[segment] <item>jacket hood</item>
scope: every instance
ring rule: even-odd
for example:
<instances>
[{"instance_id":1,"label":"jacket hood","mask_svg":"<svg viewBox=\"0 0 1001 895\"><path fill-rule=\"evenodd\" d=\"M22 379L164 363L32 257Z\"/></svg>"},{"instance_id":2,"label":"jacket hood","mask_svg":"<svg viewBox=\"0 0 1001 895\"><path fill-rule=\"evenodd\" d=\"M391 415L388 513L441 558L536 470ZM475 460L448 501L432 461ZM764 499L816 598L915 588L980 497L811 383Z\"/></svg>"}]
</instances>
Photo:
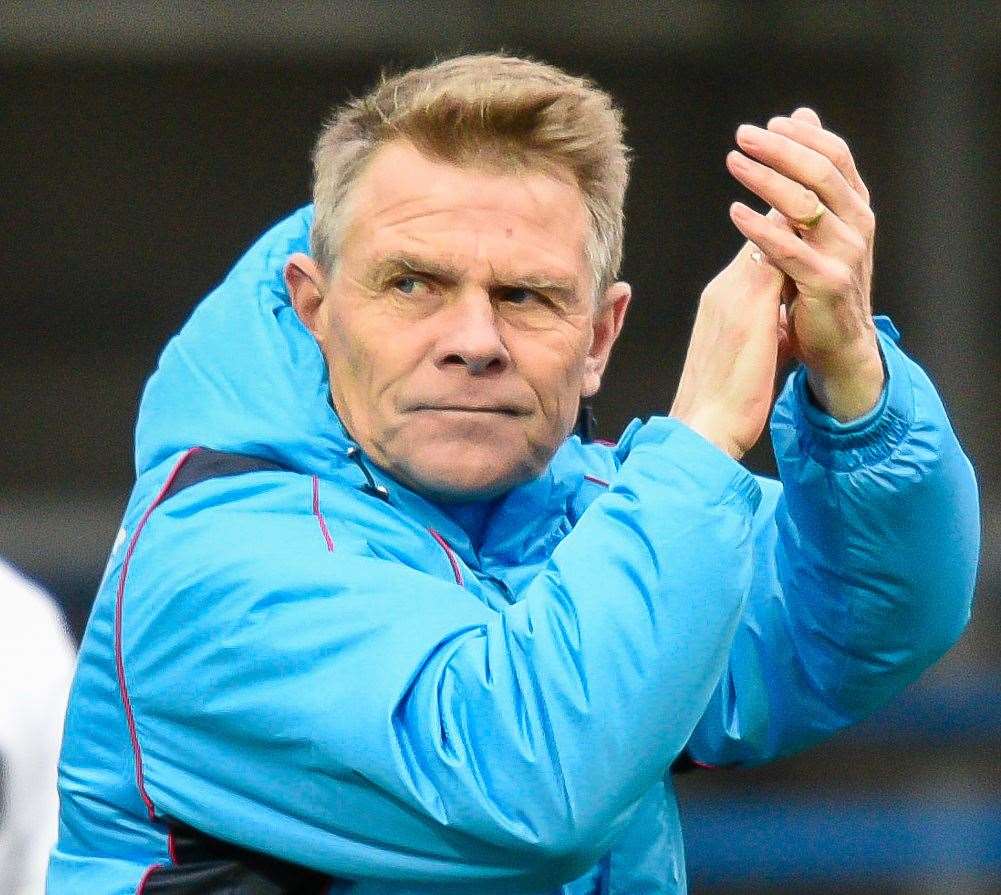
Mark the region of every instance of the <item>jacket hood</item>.
<instances>
[{"instance_id":1,"label":"jacket hood","mask_svg":"<svg viewBox=\"0 0 1001 895\"><path fill-rule=\"evenodd\" d=\"M320 349L291 306L282 275L285 262L294 251L308 252L312 206L306 206L270 229L243 256L222 283L201 302L181 330L168 342L142 396L136 430L135 462L139 477L192 446L262 457L299 472L330 478L335 470L359 464L354 474L385 483L400 497L407 489L370 465L360 464L357 448L330 403L327 370ZM548 469L537 479L515 489L523 500L546 503L561 502L574 484L560 482L573 469L580 478L581 441L573 436L562 446Z\"/></svg>"},{"instance_id":2,"label":"jacket hood","mask_svg":"<svg viewBox=\"0 0 1001 895\"><path fill-rule=\"evenodd\" d=\"M136 430L135 462L139 477L178 452L195 445L267 458L297 471L329 472L332 458L349 446L348 437L329 403L326 368L318 346L292 308L281 273L289 254L308 250L308 234L314 213L309 205L273 227L252 246L223 281L198 307L164 350L142 396Z\"/></svg>"}]
</instances>

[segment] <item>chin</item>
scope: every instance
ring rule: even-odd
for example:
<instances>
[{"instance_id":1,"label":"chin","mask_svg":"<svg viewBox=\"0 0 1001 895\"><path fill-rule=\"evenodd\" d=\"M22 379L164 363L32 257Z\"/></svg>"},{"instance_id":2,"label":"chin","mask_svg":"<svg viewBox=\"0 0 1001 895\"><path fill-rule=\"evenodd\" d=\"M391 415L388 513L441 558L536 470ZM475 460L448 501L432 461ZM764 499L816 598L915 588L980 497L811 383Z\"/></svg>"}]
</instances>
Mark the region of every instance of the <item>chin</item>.
<instances>
[{"instance_id":1,"label":"chin","mask_svg":"<svg viewBox=\"0 0 1001 895\"><path fill-rule=\"evenodd\" d=\"M414 490L423 495L442 502L452 503L491 499L538 475L542 470L520 458L499 456L496 449L471 450L467 447L461 451L444 451L436 456L410 458L397 472L397 477Z\"/></svg>"}]
</instances>

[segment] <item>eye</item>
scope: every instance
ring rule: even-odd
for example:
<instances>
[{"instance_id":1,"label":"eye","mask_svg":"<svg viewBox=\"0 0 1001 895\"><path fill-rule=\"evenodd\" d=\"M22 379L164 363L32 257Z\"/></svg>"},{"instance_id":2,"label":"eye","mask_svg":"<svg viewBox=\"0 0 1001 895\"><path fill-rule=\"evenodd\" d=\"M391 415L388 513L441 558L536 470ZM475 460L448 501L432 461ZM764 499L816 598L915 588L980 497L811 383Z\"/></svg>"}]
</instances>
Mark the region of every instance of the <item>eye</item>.
<instances>
[{"instance_id":1,"label":"eye","mask_svg":"<svg viewBox=\"0 0 1001 895\"><path fill-rule=\"evenodd\" d=\"M392 288L406 295L416 295L422 287L426 287L426 283L419 277L412 275L403 275L393 279L390 284Z\"/></svg>"},{"instance_id":2,"label":"eye","mask_svg":"<svg viewBox=\"0 0 1001 895\"><path fill-rule=\"evenodd\" d=\"M545 297L540 293L532 289L519 287L510 287L503 290L503 297L507 302L518 305L525 304L532 302L545 302Z\"/></svg>"}]
</instances>

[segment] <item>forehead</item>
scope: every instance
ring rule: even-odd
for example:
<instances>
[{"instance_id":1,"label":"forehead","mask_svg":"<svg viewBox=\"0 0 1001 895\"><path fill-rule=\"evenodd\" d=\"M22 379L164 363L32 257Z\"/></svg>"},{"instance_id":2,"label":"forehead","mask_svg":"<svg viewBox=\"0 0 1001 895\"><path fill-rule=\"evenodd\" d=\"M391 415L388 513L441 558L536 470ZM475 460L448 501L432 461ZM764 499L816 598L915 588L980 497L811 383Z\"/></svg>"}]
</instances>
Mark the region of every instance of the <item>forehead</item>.
<instances>
[{"instance_id":1,"label":"forehead","mask_svg":"<svg viewBox=\"0 0 1001 895\"><path fill-rule=\"evenodd\" d=\"M402 249L419 253L446 254L453 260L507 267L527 264L537 269L541 264L564 276L580 277L586 269L584 248L588 230L588 214L578 185L551 174L531 171L499 172L484 168L461 166L428 158L403 141L384 145L375 154L349 193L341 254L358 254L373 260L386 253Z\"/></svg>"}]
</instances>

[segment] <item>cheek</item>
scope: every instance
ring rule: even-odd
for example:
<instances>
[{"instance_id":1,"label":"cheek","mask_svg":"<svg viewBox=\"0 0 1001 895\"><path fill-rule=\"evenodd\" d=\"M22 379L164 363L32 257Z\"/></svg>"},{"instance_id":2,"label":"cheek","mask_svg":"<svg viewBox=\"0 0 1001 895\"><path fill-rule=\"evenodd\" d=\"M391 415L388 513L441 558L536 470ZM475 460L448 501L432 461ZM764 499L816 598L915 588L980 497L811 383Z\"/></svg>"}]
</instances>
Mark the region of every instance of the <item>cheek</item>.
<instances>
[{"instance_id":1,"label":"cheek","mask_svg":"<svg viewBox=\"0 0 1001 895\"><path fill-rule=\"evenodd\" d=\"M525 368L530 369L529 377L545 417L551 428L564 429L572 426L575 419L583 381L585 353L580 337L572 338L564 336L548 340L542 346L545 350L534 352L530 359L526 358Z\"/></svg>"},{"instance_id":2,"label":"cheek","mask_svg":"<svg viewBox=\"0 0 1001 895\"><path fill-rule=\"evenodd\" d=\"M384 364L378 355L380 341L371 331L373 327L366 325L366 321L356 319L356 316L334 315L328 328L327 345L327 358L332 377L336 376L337 382L354 387L364 387Z\"/></svg>"},{"instance_id":3,"label":"cheek","mask_svg":"<svg viewBox=\"0 0 1001 895\"><path fill-rule=\"evenodd\" d=\"M352 407L355 417L379 417L394 412L394 399L420 361L422 344L413 328L403 330L398 319L386 319L382 316L366 316L360 320L357 316L350 320L334 318L329 333L326 353L332 388L348 401L360 406Z\"/></svg>"},{"instance_id":4,"label":"cheek","mask_svg":"<svg viewBox=\"0 0 1001 895\"><path fill-rule=\"evenodd\" d=\"M367 341L348 326L343 319L335 317L328 328L324 349L328 371L331 395L335 408L343 423L355 438L365 442L374 426L378 428L373 417L378 418L378 410L372 398L373 383L372 376L379 366L377 360L371 356Z\"/></svg>"}]
</instances>

